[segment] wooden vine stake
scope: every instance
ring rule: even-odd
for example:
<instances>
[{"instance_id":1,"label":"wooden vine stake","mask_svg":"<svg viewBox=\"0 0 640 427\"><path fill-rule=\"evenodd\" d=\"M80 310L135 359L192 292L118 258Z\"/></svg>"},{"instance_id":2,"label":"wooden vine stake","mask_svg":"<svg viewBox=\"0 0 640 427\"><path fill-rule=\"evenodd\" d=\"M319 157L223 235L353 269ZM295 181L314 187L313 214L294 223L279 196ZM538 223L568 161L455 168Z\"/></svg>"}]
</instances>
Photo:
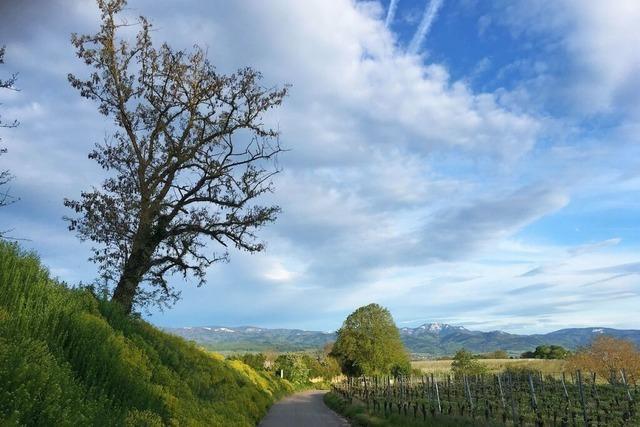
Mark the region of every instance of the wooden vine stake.
<instances>
[{"instance_id":1,"label":"wooden vine stake","mask_svg":"<svg viewBox=\"0 0 640 427\"><path fill-rule=\"evenodd\" d=\"M438 408L438 412L441 413L442 413L439 391L437 380L437 378L434 378L434 383L437 401Z\"/></svg>"},{"instance_id":2,"label":"wooden vine stake","mask_svg":"<svg viewBox=\"0 0 640 427\"><path fill-rule=\"evenodd\" d=\"M581 403L585 425L589 425L588 418L584 396L581 371L577 370L576 374L576 378L578 383Z\"/></svg>"},{"instance_id":3,"label":"wooden vine stake","mask_svg":"<svg viewBox=\"0 0 640 427\"><path fill-rule=\"evenodd\" d=\"M625 370L623 369L621 369L620 374L621 372L621 377L624 387L625 387L628 399L630 402L633 401L632 395L631 395L630 391L626 377Z\"/></svg>"},{"instance_id":4,"label":"wooden vine stake","mask_svg":"<svg viewBox=\"0 0 640 427\"><path fill-rule=\"evenodd\" d=\"M505 400L502 386L501 379L501 374L498 374L497 377L500 395L503 408L504 410L506 407Z\"/></svg>"}]
</instances>

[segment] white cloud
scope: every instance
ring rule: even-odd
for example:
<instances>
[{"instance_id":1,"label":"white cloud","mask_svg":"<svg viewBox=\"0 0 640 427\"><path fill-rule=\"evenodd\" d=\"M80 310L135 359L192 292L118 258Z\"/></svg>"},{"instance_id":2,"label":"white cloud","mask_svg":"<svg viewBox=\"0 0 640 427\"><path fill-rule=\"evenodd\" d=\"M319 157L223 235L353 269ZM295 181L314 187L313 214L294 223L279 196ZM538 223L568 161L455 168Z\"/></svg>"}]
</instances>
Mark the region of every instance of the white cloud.
<instances>
[{"instance_id":1,"label":"white cloud","mask_svg":"<svg viewBox=\"0 0 640 427\"><path fill-rule=\"evenodd\" d=\"M599 246L599 252L577 248L572 259L567 247L533 244L516 239L522 228L565 207L571 194L569 183L592 172L595 152L574 148L554 151L537 143L551 120L533 115L502 92L476 92L466 80L453 80L445 64L430 62L407 52L386 25L380 3L331 0L248 2L219 2L130 0L128 13L150 15L155 25L154 39L188 49L194 42L206 46L211 60L225 73L250 64L264 73L266 85L293 83L293 89L284 106L267 119L282 129L282 144L291 150L279 159L285 173L277 177L276 193L271 199L284 207L281 219L261 233L268 242L267 253L253 256L233 252L230 264L212 267L207 287L183 291L184 302L157 319L160 323L235 324L293 325L326 329L328 317L334 322L357 306L375 300L390 306L399 319L432 317L463 324L485 319L487 325L578 323L576 311L568 312L554 301L568 302L578 307L596 294L575 292L586 281L580 265L611 267L616 259L635 260L628 254L611 256L615 241ZM102 171L85 157L92 143L100 140L110 127L88 102L81 101L65 81L66 72L86 73L67 40L70 32L94 28L95 11L83 1L57 0L46 7L15 8L9 46L16 49L12 66L21 71L22 93L5 101L23 123L8 143L20 167L13 168L23 201L10 212L15 225L33 230L31 246L41 250L47 263L61 275L75 269L85 257L86 248L57 237L64 232L62 198L77 195L79 190L99 181ZM511 289L525 289L532 300L521 306L514 295L502 298ZM553 263L559 266L532 277L520 277L523 272ZM615 282L618 292L634 292L623 276ZM583 184L587 190L597 178L603 191L613 181L599 177ZM618 71L604 80L618 83L626 72ZM637 188L637 178L629 177L627 186ZM0 24L0 37L8 27ZM593 280L612 276L602 273ZM40 242L38 235L51 236Z\"/></svg>"},{"instance_id":2,"label":"white cloud","mask_svg":"<svg viewBox=\"0 0 640 427\"><path fill-rule=\"evenodd\" d=\"M392 24L397 8L399 0L390 0L387 13L385 20L385 26L388 27Z\"/></svg>"},{"instance_id":3,"label":"white cloud","mask_svg":"<svg viewBox=\"0 0 640 427\"><path fill-rule=\"evenodd\" d=\"M333 155L332 162L343 161L345 156L360 157L371 145L384 144L394 147L405 144L412 150L428 152L438 147L454 147L510 159L521 157L534 145L539 126L535 117L514 113L500 105L491 93L475 93L463 82L452 81L445 67L439 64L424 65L418 57L406 53L380 19L378 8L345 0L294 2L281 0L244 7L242 2L225 3L216 8L215 15L199 9L205 7L194 3L174 11L170 7L165 16L153 19L159 29L158 38L169 37L187 46L195 42L208 46L210 56L222 64L224 69L250 64L263 71L269 82L288 82L293 84L292 95L278 117L285 140L294 150L309 151L323 158ZM236 28L252 28L252 32L238 32Z\"/></svg>"},{"instance_id":4,"label":"white cloud","mask_svg":"<svg viewBox=\"0 0 640 427\"><path fill-rule=\"evenodd\" d=\"M422 19L407 49L411 53L417 53L425 39L442 5L443 0L430 0L426 5Z\"/></svg>"},{"instance_id":5,"label":"white cloud","mask_svg":"<svg viewBox=\"0 0 640 427\"><path fill-rule=\"evenodd\" d=\"M525 0L509 5L506 15L516 33L528 33L538 37L544 35L548 44L544 49L559 47L569 58L565 79L559 76L560 83L557 89L572 98L577 109L587 113L605 113L630 109L636 113L639 112L636 101L640 93L640 85L636 77L640 71L640 52L637 48L640 43L640 33L637 29L637 24L640 20L640 3L634 0L621 0L612 2L598 1L565 0L550 2L539 0Z\"/></svg>"}]
</instances>

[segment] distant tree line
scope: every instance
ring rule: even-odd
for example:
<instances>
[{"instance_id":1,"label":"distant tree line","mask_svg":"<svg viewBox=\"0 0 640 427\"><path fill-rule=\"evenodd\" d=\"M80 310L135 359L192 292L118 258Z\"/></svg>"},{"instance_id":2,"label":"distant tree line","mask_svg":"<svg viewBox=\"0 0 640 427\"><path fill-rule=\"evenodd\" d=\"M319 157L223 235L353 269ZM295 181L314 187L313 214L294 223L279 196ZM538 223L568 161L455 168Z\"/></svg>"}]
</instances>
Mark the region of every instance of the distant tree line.
<instances>
[{"instance_id":1,"label":"distant tree line","mask_svg":"<svg viewBox=\"0 0 640 427\"><path fill-rule=\"evenodd\" d=\"M279 376L297 385L306 385L313 381L318 381L327 384L333 379L341 374L341 369L336 359L329 355L326 349L311 353L305 352L276 354L254 353L237 354L229 356L227 360L239 360L258 371L271 372L274 376Z\"/></svg>"},{"instance_id":2,"label":"distant tree line","mask_svg":"<svg viewBox=\"0 0 640 427\"><path fill-rule=\"evenodd\" d=\"M296 384L303 384L315 378L321 378L328 381L342 374L349 376L359 376L388 375L398 377L412 374L412 370L409 356L400 338L399 332L389 311L377 304L371 304L359 308L348 316L338 331L336 342L325 345L323 349L313 353L304 352L294 353L286 353L278 355L261 353L232 355L228 359L238 359L257 370L268 370Z\"/></svg>"},{"instance_id":3,"label":"distant tree line","mask_svg":"<svg viewBox=\"0 0 640 427\"><path fill-rule=\"evenodd\" d=\"M477 359L509 359L510 357L506 350L497 350L495 351L486 353L478 354L474 354L474 358Z\"/></svg>"},{"instance_id":4,"label":"distant tree line","mask_svg":"<svg viewBox=\"0 0 640 427\"><path fill-rule=\"evenodd\" d=\"M521 354L521 358L540 359L565 359L570 356L571 352L561 346L557 345L541 345L536 347L534 351L525 352Z\"/></svg>"}]
</instances>

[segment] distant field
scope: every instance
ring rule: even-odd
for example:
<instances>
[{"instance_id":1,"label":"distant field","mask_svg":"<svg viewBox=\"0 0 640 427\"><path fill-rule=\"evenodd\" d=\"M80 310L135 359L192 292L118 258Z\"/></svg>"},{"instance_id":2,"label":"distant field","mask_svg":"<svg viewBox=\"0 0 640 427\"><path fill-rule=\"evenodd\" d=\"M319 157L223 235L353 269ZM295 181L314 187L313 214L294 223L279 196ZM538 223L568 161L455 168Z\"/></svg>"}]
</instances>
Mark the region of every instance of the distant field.
<instances>
[{"instance_id":1,"label":"distant field","mask_svg":"<svg viewBox=\"0 0 640 427\"><path fill-rule=\"evenodd\" d=\"M526 367L541 371L544 374L552 374L561 372L566 361L560 360L526 359L479 359L478 361L488 366L490 372L494 373L503 371L508 367ZM450 372L452 360L422 360L412 362L413 367L419 369L425 373L446 374Z\"/></svg>"}]
</instances>

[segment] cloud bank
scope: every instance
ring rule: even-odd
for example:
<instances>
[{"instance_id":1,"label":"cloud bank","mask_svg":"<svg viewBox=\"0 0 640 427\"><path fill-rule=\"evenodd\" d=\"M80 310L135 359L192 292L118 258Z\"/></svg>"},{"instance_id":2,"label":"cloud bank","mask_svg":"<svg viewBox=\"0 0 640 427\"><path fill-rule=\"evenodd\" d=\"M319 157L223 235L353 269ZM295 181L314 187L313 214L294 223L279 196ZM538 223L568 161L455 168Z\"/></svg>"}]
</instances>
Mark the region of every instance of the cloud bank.
<instances>
[{"instance_id":1,"label":"cloud bank","mask_svg":"<svg viewBox=\"0 0 640 427\"><path fill-rule=\"evenodd\" d=\"M638 275L622 266L637 263L637 221L631 218L640 208L628 202L640 189L634 130L638 128L629 97L640 81L636 69L638 53L622 42L639 34L631 25L638 8L623 2L605 10L588 3L522 1L502 10L467 10L484 23L481 36L474 27L470 33L480 40L495 38L499 28L507 29L515 43L532 40L549 47L548 64L516 76L508 86L486 60L481 84L451 71L462 51L438 51L435 22L453 26L454 19L438 0L428 1L412 23L399 19L412 11L408 2L305 1L219 2L129 0L128 15L147 14L154 24L154 38L185 49L196 43L207 48L210 59L225 73L247 64L262 71L267 85L290 83L293 91L283 107L267 118L282 130L282 144L290 150L279 159L284 172L277 177L273 200L284 208L280 220L262 233L268 245L266 253L254 256L234 252L230 263L211 268L208 286L198 289L175 278L185 297L173 310L153 315L150 320L164 325L247 324L333 329L357 306L375 301L390 307L397 320L426 319L527 332L587 323L631 327L624 310L639 302ZM88 71L74 57L68 34L91 31L98 25L94 4L77 0L54 0L45 5L35 1L0 5L0 43L7 44L7 69L20 71L20 92L3 99L3 115L20 118L22 126L2 134L16 178L14 191L23 200L2 212L1 220L24 237L58 276L72 283L93 278L94 268L85 262L89 245L80 243L64 228L62 200L101 180L101 170L85 157L92 144L112 131L90 102L80 99L65 80L68 72L82 75ZM551 104L558 87L568 96L562 112ZM584 121L595 114L606 118L607 130ZM520 58L507 58L510 76ZM615 212L617 228L606 220ZM540 60L531 52L524 63ZM572 72L568 76L556 71L564 67ZM549 23L541 16L555 16Z\"/></svg>"}]
</instances>

